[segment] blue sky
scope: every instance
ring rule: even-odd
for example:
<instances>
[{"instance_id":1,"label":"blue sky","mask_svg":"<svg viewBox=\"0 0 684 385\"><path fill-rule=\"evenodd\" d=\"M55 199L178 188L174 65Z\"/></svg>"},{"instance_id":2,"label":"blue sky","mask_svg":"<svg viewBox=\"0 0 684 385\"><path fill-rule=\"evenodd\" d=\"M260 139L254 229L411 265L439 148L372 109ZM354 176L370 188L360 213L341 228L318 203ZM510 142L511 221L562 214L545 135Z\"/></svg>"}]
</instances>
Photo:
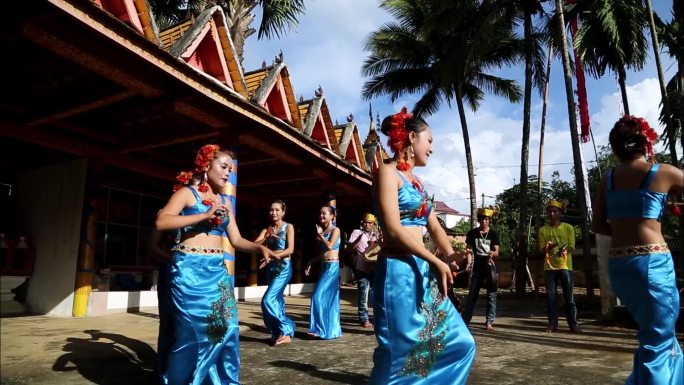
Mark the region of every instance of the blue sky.
<instances>
[{"instance_id":1,"label":"blue sky","mask_svg":"<svg viewBox=\"0 0 684 385\"><path fill-rule=\"evenodd\" d=\"M363 44L368 34L390 20L389 14L378 7L379 2L374 0L317 0L307 2L307 10L296 30L279 39L258 41L255 34L246 41L244 67L246 71L259 68L264 60L268 63L282 50L290 73L296 97L310 98L317 87L322 86L333 119L342 122L352 112L364 140L369 125L368 102L361 99L361 89L364 82L360 68L367 53L363 51ZM476 187L479 206L483 192L487 196L495 196L519 180L519 173L522 119L522 103L512 104L488 94L479 109L467 113L476 177ZM454 104L453 108L443 107L440 111L426 119L433 129L434 153L428 166L416 170L439 200L464 213L469 213L469 193L464 149L458 114ZM543 177L548 179L554 170L560 171L562 179L572 180L571 170L572 156L561 64L555 61L552 68L545 140ZM608 132L621 113L621 101L615 75L609 72L603 79L586 78L592 127L597 147L608 143ZM647 65L639 73L629 72L627 78L628 92L631 114L645 117L656 128L660 96L656 70L651 52ZM537 174L542 98L535 92L533 96L532 125L530 145L529 174ZM391 104L388 97L372 100L374 115L379 112L381 117L397 112L404 104L411 109L417 98L409 95ZM654 11L665 20L670 20L672 1L653 1ZM523 67L500 70L499 75L515 79L522 85ZM671 78L676 71L673 60L662 53L666 79ZM582 145L586 160L594 159L592 142ZM494 198L485 197L485 204L493 204Z\"/></svg>"}]
</instances>

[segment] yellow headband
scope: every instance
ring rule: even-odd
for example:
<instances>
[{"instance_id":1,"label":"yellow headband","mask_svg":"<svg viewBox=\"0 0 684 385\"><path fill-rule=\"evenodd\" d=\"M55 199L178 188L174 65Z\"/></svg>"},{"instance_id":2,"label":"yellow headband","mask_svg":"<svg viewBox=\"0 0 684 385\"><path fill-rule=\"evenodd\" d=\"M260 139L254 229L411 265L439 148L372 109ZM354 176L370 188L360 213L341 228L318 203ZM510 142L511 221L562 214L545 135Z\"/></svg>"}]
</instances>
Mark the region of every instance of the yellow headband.
<instances>
[{"instance_id":1,"label":"yellow headband","mask_svg":"<svg viewBox=\"0 0 684 385\"><path fill-rule=\"evenodd\" d=\"M367 213L364 215L363 222L370 222L377 223L376 217L372 214L371 213Z\"/></svg>"},{"instance_id":2,"label":"yellow headband","mask_svg":"<svg viewBox=\"0 0 684 385\"><path fill-rule=\"evenodd\" d=\"M555 207L562 211L563 209L563 205L561 202L551 199L553 200L548 201L547 205L546 203L546 208L553 207Z\"/></svg>"},{"instance_id":3,"label":"yellow headband","mask_svg":"<svg viewBox=\"0 0 684 385\"><path fill-rule=\"evenodd\" d=\"M485 208L480 208L477 213L478 215L482 216L491 217L489 218L493 217L494 213L495 212L491 209Z\"/></svg>"}]
</instances>

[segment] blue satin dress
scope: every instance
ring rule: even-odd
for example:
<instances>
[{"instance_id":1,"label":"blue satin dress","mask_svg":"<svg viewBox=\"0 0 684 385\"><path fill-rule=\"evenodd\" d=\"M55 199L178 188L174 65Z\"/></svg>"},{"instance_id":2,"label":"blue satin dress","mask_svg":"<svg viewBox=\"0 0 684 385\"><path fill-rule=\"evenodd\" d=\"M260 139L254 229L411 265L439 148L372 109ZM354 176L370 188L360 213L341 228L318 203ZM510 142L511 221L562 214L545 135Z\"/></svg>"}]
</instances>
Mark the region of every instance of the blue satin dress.
<instances>
[{"instance_id":1,"label":"blue satin dress","mask_svg":"<svg viewBox=\"0 0 684 385\"><path fill-rule=\"evenodd\" d=\"M194 247L179 244L174 247L172 263L170 269L171 296L174 310L175 338L169 360L167 375L169 385L212 385L239 384L239 332L237 306L234 295L232 281L227 273L224 263L224 251L219 248L215 249ZM182 232L202 232L214 235L224 235L229 216L225 216L223 222L217 227L205 222L182 230ZM181 215L191 215L208 211L209 207L203 204L199 195L193 188L189 187L197 199L196 204L183 209Z\"/></svg>"},{"instance_id":2,"label":"blue satin dress","mask_svg":"<svg viewBox=\"0 0 684 385\"><path fill-rule=\"evenodd\" d=\"M624 384L675 385L684 385L684 363L681 348L675 334L675 326L679 313L680 303L672 257L666 244L652 244L620 248L611 250L612 257L608 260L609 276L613 290L639 325L638 338L639 346L634 355L633 371ZM612 181L613 170L609 171L607 178L607 215L608 219L635 218L661 219L667 199L667 194L647 191L660 165L655 163L639 189L614 190Z\"/></svg>"},{"instance_id":3,"label":"blue satin dress","mask_svg":"<svg viewBox=\"0 0 684 385\"><path fill-rule=\"evenodd\" d=\"M309 333L314 334L323 339L334 339L342 336L342 332L340 320L340 300L339 277L340 269L338 261L327 261L323 260L321 263L321 268L319 280L311 299L310 314L310 322ZM340 239L339 237L331 250L339 250L340 244ZM320 253L327 252L327 247L322 243ZM325 236L328 241L332 234L332 230Z\"/></svg>"},{"instance_id":4,"label":"blue satin dress","mask_svg":"<svg viewBox=\"0 0 684 385\"><path fill-rule=\"evenodd\" d=\"M381 254L376 264L374 287L376 301L374 306L375 332L378 345L374 352L373 359L374 364L369 383L378 385L397 384L465 384L475 357L475 342L470 332L451 302L439 292L437 279L430 269L429 262L412 255L395 255ZM432 207L432 202L422 186L416 188L400 173L403 183L398 192L398 200L402 226L425 226Z\"/></svg>"},{"instance_id":5,"label":"blue satin dress","mask_svg":"<svg viewBox=\"0 0 684 385\"><path fill-rule=\"evenodd\" d=\"M267 277L268 287L261 301L261 306L265 325L271 334L271 338L275 341L280 336L293 336L296 327L294 322L287 315L285 309L284 292L292 276L292 269L290 257L282 259L274 259L267 267ZM284 223L281 229L276 235L277 238L268 238L265 245L272 250L283 250L287 248L287 228L288 224Z\"/></svg>"}]
</instances>

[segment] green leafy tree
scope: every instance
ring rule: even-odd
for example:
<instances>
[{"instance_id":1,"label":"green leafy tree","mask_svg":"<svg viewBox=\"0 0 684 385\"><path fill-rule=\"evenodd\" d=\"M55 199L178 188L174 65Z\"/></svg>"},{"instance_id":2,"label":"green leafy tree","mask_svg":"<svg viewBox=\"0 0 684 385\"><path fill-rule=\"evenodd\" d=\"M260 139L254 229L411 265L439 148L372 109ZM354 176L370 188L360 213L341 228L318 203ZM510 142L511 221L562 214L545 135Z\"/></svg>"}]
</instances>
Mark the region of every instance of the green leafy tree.
<instances>
[{"instance_id":1,"label":"green leafy tree","mask_svg":"<svg viewBox=\"0 0 684 385\"><path fill-rule=\"evenodd\" d=\"M565 21L568 25L573 18L579 17L579 28L573 42L574 47L577 51L586 70L593 76L597 78L604 76L605 72L609 70L617 74L625 113L629 114L626 85L627 69L641 70L646 62L648 46L645 30L648 26L646 14L642 0L579 0L567 6Z\"/></svg>"},{"instance_id":2,"label":"green leafy tree","mask_svg":"<svg viewBox=\"0 0 684 385\"><path fill-rule=\"evenodd\" d=\"M362 67L363 74L371 78L363 86L362 95L368 99L388 94L393 102L405 94L417 94L420 98L412 109L415 115L429 115L436 112L445 103L450 106L452 100L456 100L464 142L470 192L471 226L475 226L477 199L472 155L465 111L466 104L473 110L477 109L487 92L502 96L514 103L522 97L521 89L514 80L499 77L489 72L516 63L523 49L524 43L515 33L505 11L494 0L387 0L382 2L381 7L389 11L395 19L371 33L367 39L365 48L369 53Z\"/></svg>"}]
</instances>

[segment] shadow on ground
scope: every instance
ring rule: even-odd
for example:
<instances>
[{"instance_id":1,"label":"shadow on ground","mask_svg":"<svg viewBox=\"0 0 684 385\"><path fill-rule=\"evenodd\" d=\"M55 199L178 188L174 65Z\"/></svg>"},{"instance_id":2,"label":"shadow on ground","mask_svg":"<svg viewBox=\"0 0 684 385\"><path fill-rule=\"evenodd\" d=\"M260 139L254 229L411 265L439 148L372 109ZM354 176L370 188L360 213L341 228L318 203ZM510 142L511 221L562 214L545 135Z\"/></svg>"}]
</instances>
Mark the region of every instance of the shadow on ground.
<instances>
[{"instance_id":1,"label":"shadow on ground","mask_svg":"<svg viewBox=\"0 0 684 385\"><path fill-rule=\"evenodd\" d=\"M143 385L154 384L156 380L155 372L156 354L155 350L147 343L115 333L108 333L97 330L84 330L84 333L89 334L91 338L68 337L61 350L65 352L54 363L52 367L53 371L61 372L76 371L84 378L96 384L105 385L125 384L136 385Z\"/></svg>"}]
</instances>

